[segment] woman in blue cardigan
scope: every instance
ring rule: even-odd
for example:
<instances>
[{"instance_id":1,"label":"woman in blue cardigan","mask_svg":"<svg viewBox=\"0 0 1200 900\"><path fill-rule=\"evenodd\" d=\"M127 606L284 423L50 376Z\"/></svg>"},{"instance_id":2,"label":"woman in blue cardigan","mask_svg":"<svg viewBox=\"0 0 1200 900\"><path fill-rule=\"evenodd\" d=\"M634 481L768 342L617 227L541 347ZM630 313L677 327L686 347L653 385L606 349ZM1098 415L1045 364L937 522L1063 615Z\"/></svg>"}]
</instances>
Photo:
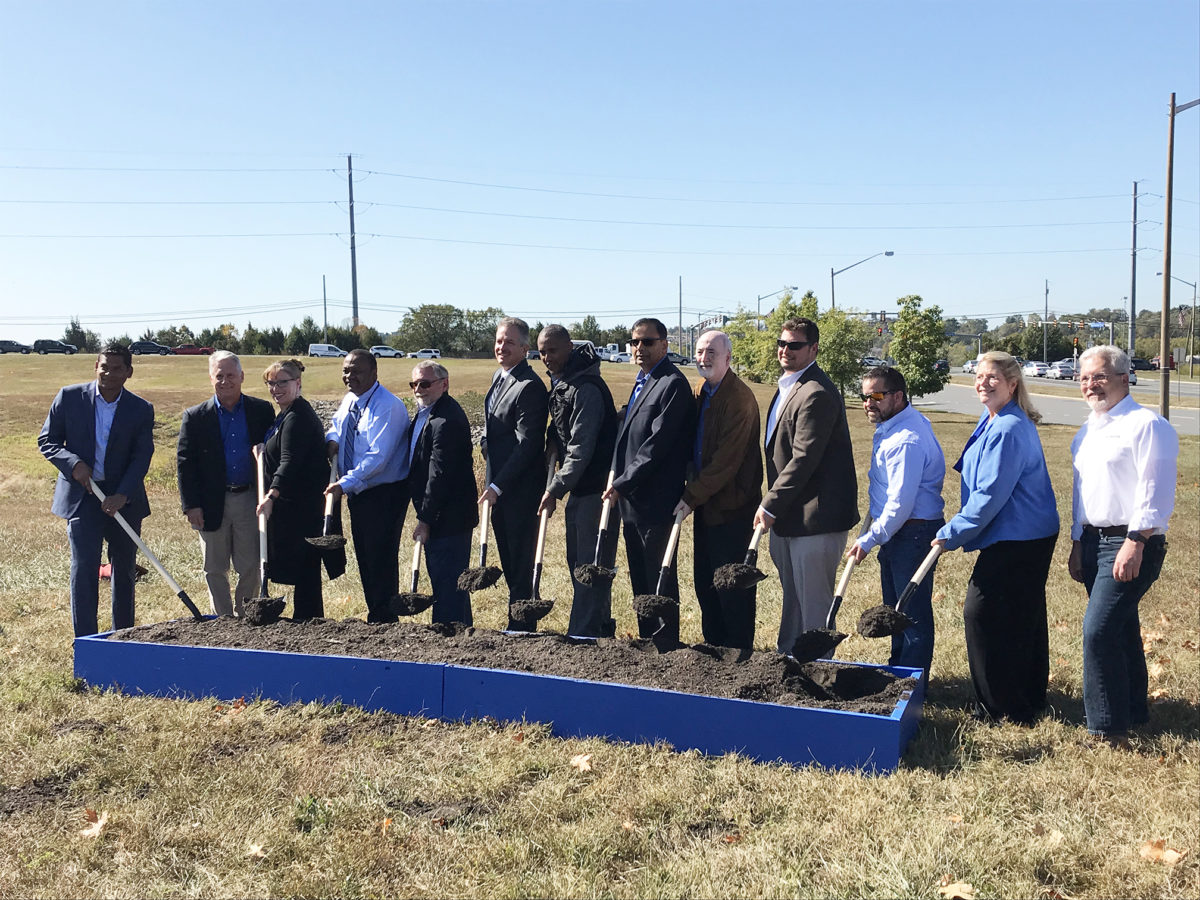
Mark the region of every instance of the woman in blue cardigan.
<instances>
[{"instance_id":1,"label":"woman in blue cardigan","mask_svg":"<svg viewBox=\"0 0 1200 900\"><path fill-rule=\"evenodd\" d=\"M961 473L961 511L939 530L933 543L949 550L980 551L969 582L964 609L965 633L969 667L977 699L976 716L987 719L1005 719L1031 725L1043 711L1049 672L1046 582L1060 525L1056 503L1036 425L1041 416L1032 405L1016 359L1004 352L988 352L980 359L974 384L985 411L954 468Z\"/></svg>"}]
</instances>

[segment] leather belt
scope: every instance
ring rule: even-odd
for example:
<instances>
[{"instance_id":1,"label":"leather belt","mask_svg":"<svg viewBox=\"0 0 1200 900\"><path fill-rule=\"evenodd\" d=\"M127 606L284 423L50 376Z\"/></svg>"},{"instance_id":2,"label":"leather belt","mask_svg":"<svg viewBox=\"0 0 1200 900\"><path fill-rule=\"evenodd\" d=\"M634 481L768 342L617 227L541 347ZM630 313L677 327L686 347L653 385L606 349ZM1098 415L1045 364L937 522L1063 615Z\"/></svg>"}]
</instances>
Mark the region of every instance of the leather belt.
<instances>
[{"instance_id":1,"label":"leather belt","mask_svg":"<svg viewBox=\"0 0 1200 900\"><path fill-rule=\"evenodd\" d=\"M1105 537L1126 537L1128 529L1126 525L1119 525L1100 527L1084 524L1082 527L1085 532L1095 533Z\"/></svg>"},{"instance_id":2,"label":"leather belt","mask_svg":"<svg viewBox=\"0 0 1200 900\"><path fill-rule=\"evenodd\" d=\"M237 485L227 484L225 488L225 492L232 494L239 494L249 490L250 486L249 484Z\"/></svg>"}]
</instances>

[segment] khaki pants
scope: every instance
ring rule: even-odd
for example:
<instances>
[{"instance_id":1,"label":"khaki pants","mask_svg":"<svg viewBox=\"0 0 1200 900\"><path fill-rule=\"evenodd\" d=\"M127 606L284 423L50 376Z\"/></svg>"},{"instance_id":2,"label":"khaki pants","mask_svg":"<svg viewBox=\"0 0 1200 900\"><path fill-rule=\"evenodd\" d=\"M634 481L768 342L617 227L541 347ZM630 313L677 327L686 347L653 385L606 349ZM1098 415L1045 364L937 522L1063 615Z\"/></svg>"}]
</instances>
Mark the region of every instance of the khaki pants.
<instances>
[{"instance_id":1,"label":"khaki pants","mask_svg":"<svg viewBox=\"0 0 1200 900\"><path fill-rule=\"evenodd\" d=\"M222 522L216 530L200 532L204 574L213 612L217 615L243 615L243 601L258 595L260 584L257 520L255 513L256 499L254 489L235 494L226 492ZM236 589L232 599L228 575L231 563L238 577Z\"/></svg>"},{"instance_id":2,"label":"khaki pants","mask_svg":"<svg viewBox=\"0 0 1200 900\"><path fill-rule=\"evenodd\" d=\"M770 553L779 573L782 589L782 616L777 648L780 653L790 654L795 642L804 631L824 628L828 611L833 599L838 564L846 547L849 531L798 537L780 537L773 530L770 534Z\"/></svg>"}]
</instances>

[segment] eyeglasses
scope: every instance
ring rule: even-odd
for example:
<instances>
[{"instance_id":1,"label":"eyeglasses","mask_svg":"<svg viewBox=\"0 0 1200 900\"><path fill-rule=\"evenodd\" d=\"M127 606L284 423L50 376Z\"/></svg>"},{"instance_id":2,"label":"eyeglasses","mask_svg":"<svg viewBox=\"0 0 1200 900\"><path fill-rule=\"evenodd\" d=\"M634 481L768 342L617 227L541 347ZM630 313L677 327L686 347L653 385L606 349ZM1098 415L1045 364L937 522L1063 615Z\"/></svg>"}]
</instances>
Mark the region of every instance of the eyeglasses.
<instances>
[{"instance_id":1,"label":"eyeglasses","mask_svg":"<svg viewBox=\"0 0 1200 900\"><path fill-rule=\"evenodd\" d=\"M1103 373L1094 375L1084 375L1080 376L1079 380L1081 384L1102 384L1106 383L1111 379L1119 376L1120 373Z\"/></svg>"},{"instance_id":2,"label":"eyeglasses","mask_svg":"<svg viewBox=\"0 0 1200 900\"><path fill-rule=\"evenodd\" d=\"M297 379L289 379L273 380L267 379L266 383L269 388L276 388L296 380Z\"/></svg>"},{"instance_id":3,"label":"eyeglasses","mask_svg":"<svg viewBox=\"0 0 1200 900\"><path fill-rule=\"evenodd\" d=\"M423 390L444 379L440 378L430 380L424 379L416 381L410 381L409 385L411 389L415 389L419 388Z\"/></svg>"},{"instance_id":4,"label":"eyeglasses","mask_svg":"<svg viewBox=\"0 0 1200 900\"><path fill-rule=\"evenodd\" d=\"M780 339L777 342L777 346L780 350L785 348L790 351L796 352L813 343L812 341L787 341Z\"/></svg>"},{"instance_id":5,"label":"eyeglasses","mask_svg":"<svg viewBox=\"0 0 1200 900\"><path fill-rule=\"evenodd\" d=\"M646 338L632 338L629 342L632 347L647 346L651 346L663 338L654 338L648 337Z\"/></svg>"},{"instance_id":6,"label":"eyeglasses","mask_svg":"<svg viewBox=\"0 0 1200 900\"><path fill-rule=\"evenodd\" d=\"M881 391L877 391L869 393L860 393L861 400L865 403L869 400L880 402L889 394L896 393L898 389L892 389L894 390Z\"/></svg>"}]
</instances>

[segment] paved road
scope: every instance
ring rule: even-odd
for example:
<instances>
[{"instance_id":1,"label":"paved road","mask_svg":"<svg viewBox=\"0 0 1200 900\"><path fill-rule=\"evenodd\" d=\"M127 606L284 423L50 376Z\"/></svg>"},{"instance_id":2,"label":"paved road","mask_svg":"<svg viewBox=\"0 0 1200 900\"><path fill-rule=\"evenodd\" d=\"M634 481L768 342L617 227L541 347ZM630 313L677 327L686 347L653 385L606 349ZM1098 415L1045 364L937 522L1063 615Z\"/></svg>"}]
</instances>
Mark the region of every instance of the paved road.
<instances>
[{"instance_id":1,"label":"paved road","mask_svg":"<svg viewBox=\"0 0 1200 900\"><path fill-rule=\"evenodd\" d=\"M1037 409L1042 413L1044 423L1082 426L1090 411L1086 403L1082 398L1063 397L1037 393L1036 381L1031 387ZM981 405L973 388L965 385L947 384L940 393L925 396L914 404L920 408L963 413L977 417L981 412ZM1200 436L1200 410L1171 407L1170 420L1181 435ZM1133 388L1135 399L1143 405L1157 410L1158 386L1156 381L1153 385L1153 392L1141 390L1142 384ZM1184 390L1195 385L1183 384Z\"/></svg>"}]
</instances>

